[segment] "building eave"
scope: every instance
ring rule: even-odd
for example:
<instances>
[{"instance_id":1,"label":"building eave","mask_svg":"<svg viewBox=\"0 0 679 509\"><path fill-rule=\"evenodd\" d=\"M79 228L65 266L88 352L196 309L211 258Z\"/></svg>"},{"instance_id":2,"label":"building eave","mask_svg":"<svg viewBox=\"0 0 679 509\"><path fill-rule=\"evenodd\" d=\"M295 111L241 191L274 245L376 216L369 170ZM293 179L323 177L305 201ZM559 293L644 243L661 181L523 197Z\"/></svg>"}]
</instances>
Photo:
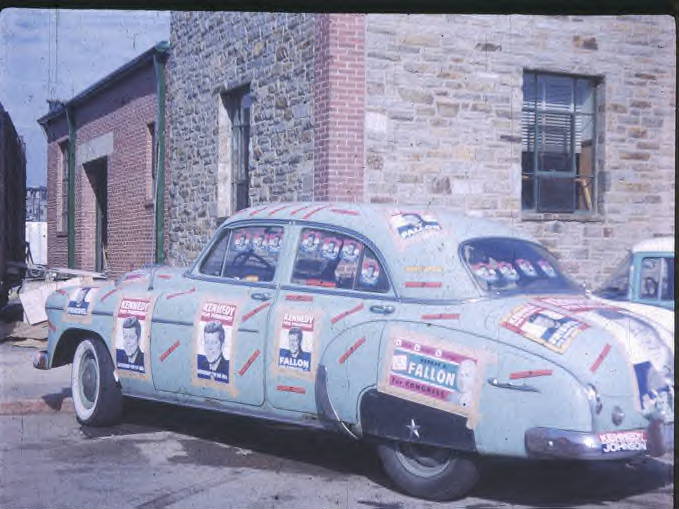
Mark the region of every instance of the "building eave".
<instances>
[{"instance_id":1,"label":"building eave","mask_svg":"<svg viewBox=\"0 0 679 509\"><path fill-rule=\"evenodd\" d=\"M86 101L94 95L112 86L131 73L146 65L153 65L154 56L157 55L161 58L167 56L170 47L168 42L162 41L151 48L123 65L61 105L56 109L39 118L37 121L43 128L50 122L64 115L67 108L73 108Z\"/></svg>"}]
</instances>

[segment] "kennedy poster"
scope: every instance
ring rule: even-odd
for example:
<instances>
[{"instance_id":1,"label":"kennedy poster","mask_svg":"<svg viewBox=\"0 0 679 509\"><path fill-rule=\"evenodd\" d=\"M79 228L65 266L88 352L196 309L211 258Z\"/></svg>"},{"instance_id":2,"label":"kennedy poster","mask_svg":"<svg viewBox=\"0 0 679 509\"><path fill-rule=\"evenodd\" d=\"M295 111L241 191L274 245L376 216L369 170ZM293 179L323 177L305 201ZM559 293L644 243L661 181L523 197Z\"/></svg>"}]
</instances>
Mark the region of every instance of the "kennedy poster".
<instances>
[{"instance_id":1,"label":"kennedy poster","mask_svg":"<svg viewBox=\"0 0 679 509\"><path fill-rule=\"evenodd\" d=\"M115 333L116 365L120 373L125 373L145 375L147 372L148 360L145 356L148 350L149 320L151 309L151 300L147 298L123 297L120 302L115 323Z\"/></svg>"},{"instance_id":2,"label":"kennedy poster","mask_svg":"<svg viewBox=\"0 0 679 509\"><path fill-rule=\"evenodd\" d=\"M293 371L297 371L303 373L307 373L311 372L312 368L314 341L314 324L315 318L313 315L295 311L284 312L282 324L279 334L278 357L278 367Z\"/></svg>"},{"instance_id":3,"label":"kennedy poster","mask_svg":"<svg viewBox=\"0 0 679 509\"><path fill-rule=\"evenodd\" d=\"M196 329L195 340L195 374L198 379L212 382L219 387L231 383L231 365L234 321L237 309L236 305L229 303L214 301L205 301L202 305Z\"/></svg>"},{"instance_id":4,"label":"kennedy poster","mask_svg":"<svg viewBox=\"0 0 679 509\"><path fill-rule=\"evenodd\" d=\"M501 325L560 354L566 351L577 334L590 326L575 318L535 304L527 303L514 308L502 321Z\"/></svg>"}]
</instances>

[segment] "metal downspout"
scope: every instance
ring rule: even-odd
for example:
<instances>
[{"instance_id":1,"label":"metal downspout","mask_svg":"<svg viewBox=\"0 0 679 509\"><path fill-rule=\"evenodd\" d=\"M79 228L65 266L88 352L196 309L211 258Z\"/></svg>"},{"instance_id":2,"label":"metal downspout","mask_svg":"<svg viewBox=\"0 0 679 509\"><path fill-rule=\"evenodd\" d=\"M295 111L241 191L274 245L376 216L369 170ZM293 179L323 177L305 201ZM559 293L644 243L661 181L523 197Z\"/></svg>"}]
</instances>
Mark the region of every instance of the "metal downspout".
<instances>
[{"instance_id":1,"label":"metal downspout","mask_svg":"<svg viewBox=\"0 0 679 509\"><path fill-rule=\"evenodd\" d=\"M76 132L74 114L70 107L66 106L65 110L69 136L68 153L68 203L67 226L68 236L67 240L68 254L68 268L75 268L75 173L76 151Z\"/></svg>"},{"instance_id":2,"label":"metal downspout","mask_svg":"<svg viewBox=\"0 0 679 509\"><path fill-rule=\"evenodd\" d=\"M155 123L157 146L153 148L156 150L156 165L155 214L155 263L160 264L164 263L164 200L165 178L165 105L166 98L165 65L170 47L168 43L164 41L157 44L153 59L156 79L157 110L156 125Z\"/></svg>"}]
</instances>

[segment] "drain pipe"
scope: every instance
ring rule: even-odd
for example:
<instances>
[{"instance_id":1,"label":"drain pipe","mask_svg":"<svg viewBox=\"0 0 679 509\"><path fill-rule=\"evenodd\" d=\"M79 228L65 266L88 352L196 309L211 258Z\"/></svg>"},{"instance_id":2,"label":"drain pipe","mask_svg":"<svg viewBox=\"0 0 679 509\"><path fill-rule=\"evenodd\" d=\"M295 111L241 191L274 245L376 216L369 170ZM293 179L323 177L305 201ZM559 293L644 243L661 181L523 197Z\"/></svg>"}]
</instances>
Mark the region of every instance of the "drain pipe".
<instances>
[{"instance_id":1,"label":"drain pipe","mask_svg":"<svg viewBox=\"0 0 679 509\"><path fill-rule=\"evenodd\" d=\"M155 215L155 264L164 264L164 202L165 180L165 127L166 95L165 66L169 53L170 45L166 40L156 44L153 60L156 80L157 114L155 126L156 136L156 164Z\"/></svg>"},{"instance_id":2,"label":"drain pipe","mask_svg":"<svg viewBox=\"0 0 679 509\"><path fill-rule=\"evenodd\" d=\"M76 131L74 113L70 106L65 106L65 111L69 137L68 150L68 170L67 183L68 187L67 222L67 250L68 268L75 268L75 172L76 150Z\"/></svg>"}]
</instances>

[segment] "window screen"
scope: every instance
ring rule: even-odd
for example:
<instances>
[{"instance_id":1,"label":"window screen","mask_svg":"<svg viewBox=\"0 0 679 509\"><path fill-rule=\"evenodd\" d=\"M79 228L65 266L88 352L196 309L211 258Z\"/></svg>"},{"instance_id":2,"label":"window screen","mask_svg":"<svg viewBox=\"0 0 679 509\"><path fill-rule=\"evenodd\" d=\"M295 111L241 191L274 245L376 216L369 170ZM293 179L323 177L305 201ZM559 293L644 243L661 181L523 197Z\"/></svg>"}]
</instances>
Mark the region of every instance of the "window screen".
<instances>
[{"instance_id":1,"label":"window screen","mask_svg":"<svg viewBox=\"0 0 679 509\"><path fill-rule=\"evenodd\" d=\"M594 197L595 100L596 82L594 78L533 72L524 72L522 126L522 208L542 212L558 212L593 211Z\"/></svg>"}]
</instances>

